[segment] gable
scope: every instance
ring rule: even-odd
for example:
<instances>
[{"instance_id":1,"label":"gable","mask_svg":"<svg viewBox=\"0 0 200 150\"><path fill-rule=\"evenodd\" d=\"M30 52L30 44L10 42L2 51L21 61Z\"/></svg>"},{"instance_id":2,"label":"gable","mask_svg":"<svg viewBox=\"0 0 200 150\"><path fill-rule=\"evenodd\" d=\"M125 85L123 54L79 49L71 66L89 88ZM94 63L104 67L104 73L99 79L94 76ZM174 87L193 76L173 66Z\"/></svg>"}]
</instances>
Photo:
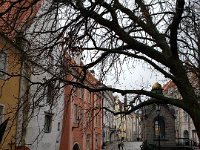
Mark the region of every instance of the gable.
<instances>
[{"instance_id":1,"label":"gable","mask_svg":"<svg viewBox=\"0 0 200 150\"><path fill-rule=\"evenodd\" d=\"M164 104L162 106L161 104L160 116L164 116L162 117L170 119L175 120L175 117L172 111L173 110L170 110L169 106L168 106ZM153 105L147 106L150 107L146 110L146 114L145 117L146 115L146 120L153 120L153 117L154 119L156 115L157 117L156 106L154 103Z\"/></svg>"}]
</instances>

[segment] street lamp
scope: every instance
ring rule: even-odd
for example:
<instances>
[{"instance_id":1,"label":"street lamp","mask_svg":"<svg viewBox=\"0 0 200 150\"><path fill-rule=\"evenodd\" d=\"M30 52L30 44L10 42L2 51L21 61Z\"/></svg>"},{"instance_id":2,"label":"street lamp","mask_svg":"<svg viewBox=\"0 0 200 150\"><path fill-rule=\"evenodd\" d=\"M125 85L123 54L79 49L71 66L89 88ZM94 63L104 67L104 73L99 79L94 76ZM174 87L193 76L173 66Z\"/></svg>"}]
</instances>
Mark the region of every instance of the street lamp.
<instances>
[{"instance_id":1,"label":"street lamp","mask_svg":"<svg viewBox=\"0 0 200 150\"><path fill-rule=\"evenodd\" d=\"M158 149L160 150L160 114L161 108L159 104L156 105L156 110L158 122Z\"/></svg>"}]
</instances>

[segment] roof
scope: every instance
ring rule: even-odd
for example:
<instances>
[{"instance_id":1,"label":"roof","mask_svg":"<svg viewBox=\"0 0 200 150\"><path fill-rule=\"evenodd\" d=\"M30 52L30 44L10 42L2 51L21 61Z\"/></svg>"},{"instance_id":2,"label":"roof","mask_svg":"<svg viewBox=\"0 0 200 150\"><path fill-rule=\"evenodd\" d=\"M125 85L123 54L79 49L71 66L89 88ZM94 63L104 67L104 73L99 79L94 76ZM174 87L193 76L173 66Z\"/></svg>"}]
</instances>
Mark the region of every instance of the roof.
<instances>
[{"instance_id":1,"label":"roof","mask_svg":"<svg viewBox=\"0 0 200 150\"><path fill-rule=\"evenodd\" d=\"M147 108L145 114L146 112L145 116L148 118L155 110L156 112L155 106L156 108L156 104L151 104L153 105L149 105ZM167 110L172 117L175 118L175 112L173 108L165 104L162 104L161 106L162 108L161 109L165 108L165 110Z\"/></svg>"},{"instance_id":2,"label":"roof","mask_svg":"<svg viewBox=\"0 0 200 150\"><path fill-rule=\"evenodd\" d=\"M3 43L3 46L7 47L5 48L12 47L12 50L17 53L20 54L22 53L22 49L15 43L9 38L8 37L3 34L5 33L0 32L0 37L1 41L0 39L1 43L2 45Z\"/></svg>"},{"instance_id":3,"label":"roof","mask_svg":"<svg viewBox=\"0 0 200 150\"><path fill-rule=\"evenodd\" d=\"M32 1L28 0L21 0L20 2L18 1L15 2L9 1L2 2L0 8L0 31L5 33L10 39L14 39L16 37L17 33L17 32L21 32L31 25L33 18L35 17L39 10L43 1L43 0Z\"/></svg>"},{"instance_id":4,"label":"roof","mask_svg":"<svg viewBox=\"0 0 200 150\"><path fill-rule=\"evenodd\" d=\"M167 92L169 88L177 88L177 87L173 81L171 80L167 82L163 87L163 93L166 93Z\"/></svg>"}]
</instances>

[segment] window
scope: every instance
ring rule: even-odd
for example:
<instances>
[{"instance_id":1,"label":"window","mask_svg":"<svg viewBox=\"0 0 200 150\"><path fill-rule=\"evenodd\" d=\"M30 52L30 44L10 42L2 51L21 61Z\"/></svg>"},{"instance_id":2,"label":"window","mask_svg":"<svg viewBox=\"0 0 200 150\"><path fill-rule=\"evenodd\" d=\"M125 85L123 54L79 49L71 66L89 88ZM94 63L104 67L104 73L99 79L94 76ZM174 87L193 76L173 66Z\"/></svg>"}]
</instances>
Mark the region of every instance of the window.
<instances>
[{"instance_id":1,"label":"window","mask_svg":"<svg viewBox=\"0 0 200 150\"><path fill-rule=\"evenodd\" d=\"M188 120L188 115L186 111L183 111L184 117L184 121L187 122Z\"/></svg>"},{"instance_id":2,"label":"window","mask_svg":"<svg viewBox=\"0 0 200 150\"><path fill-rule=\"evenodd\" d=\"M72 89L72 96L77 96L77 89L78 88L74 87Z\"/></svg>"},{"instance_id":3,"label":"window","mask_svg":"<svg viewBox=\"0 0 200 150\"><path fill-rule=\"evenodd\" d=\"M80 88L80 97L83 101L84 97L84 88Z\"/></svg>"},{"instance_id":4,"label":"window","mask_svg":"<svg viewBox=\"0 0 200 150\"><path fill-rule=\"evenodd\" d=\"M179 114L179 110L177 108L175 111L175 116L178 116Z\"/></svg>"},{"instance_id":5,"label":"window","mask_svg":"<svg viewBox=\"0 0 200 150\"><path fill-rule=\"evenodd\" d=\"M52 70L54 65L54 59L52 53L49 53L47 57L48 57L47 68L48 70Z\"/></svg>"},{"instance_id":6,"label":"window","mask_svg":"<svg viewBox=\"0 0 200 150\"><path fill-rule=\"evenodd\" d=\"M81 107L79 107L78 117L78 121L82 121L81 120L83 116L83 108Z\"/></svg>"},{"instance_id":7,"label":"window","mask_svg":"<svg viewBox=\"0 0 200 150\"><path fill-rule=\"evenodd\" d=\"M189 134L188 130L184 130L183 134L184 138L189 138Z\"/></svg>"},{"instance_id":8,"label":"window","mask_svg":"<svg viewBox=\"0 0 200 150\"><path fill-rule=\"evenodd\" d=\"M76 104L74 104L73 113L73 123L80 123L82 118L83 112L81 111L83 111L81 107L80 107Z\"/></svg>"},{"instance_id":9,"label":"window","mask_svg":"<svg viewBox=\"0 0 200 150\"><path fill-rule=\"evenodd\" d=\"M4 106L0 105L0 125L3 121L3 114Z\"/></svg>"},{"instance_id":10,"label":"window","mask_svg":"<svg viewBox=\"0 0 200 150\"><path fill-rule=\"evenodd\" d=\"M49 83L47 89L48 87L47 92L47 103L51 105L53 104L54 96L55 92L54 94L54 84L55 83L51 82Z\"/></svg>"},{"instance_id":11,"label":"window","mask_svg":"<svg viewBox=\"0 0 200 150\"><path fill-rule=\"evenodd\" d=\"M157 120L156 119L154 126L155 133L155 137L158 138L159 134L159 125Z\"/></svg>"},{"instance_id":12,"label":"window","mask_svg":"<svg viewBox=\"0 0 200 150\"><path fill-rule=\"evenodd\" d=\"M58 131L60 131L60 122L58 122L57 132Z\"/></svg>"},{"instance_id":13,"label":"window","mask_svg":"<svg viewBox=\"0 0 200 150\"><path fill-rule=\"evenodd\" d=\"M95 115L95 127L100 127L101 126L101 115L98 113ZM109 118L110 119L110 118ZM110 121L110 120L109 120Z\"/></svg>"},{"instance_id":14,"label":"window","mask_svg":"<svg viewBox=\"0 0 200 150\"><path fill-rule=\"evenodd\" d=\"M91 94L88 90L87 94L88 92L88 103L91 103Z\"/></svg>"},{"instance_id":15,"label":"window","mask_svg":"<svg viewBox=\"0 0 200 150\"><path fill-rule=\"evenodd\" d=\"M94 98L94 106L97 107L97 95L95 93Z\"/></svg>"},{"instance_id":16,"label":"window","mask_svg":"<svg viewBox=\"0 0 200 150\"><path fill-rule=\"evenodd\" d=\"M98 118L98 125L100 128L102 123L101 120L101 115L99 113ZM110 117L110 119L111 119L111 118Z\"/></svg>"},{"instance_id":17,"label":"window","mask_svg":"<svg viewBox=\"0 0 200 150\"><path fill-rule=\"evenodd\" d=\"M98 127L98 114L96 114L94 120L95 118L95 127Z\"/></svg>"},{"instance_id":18,"label":"window","mask_svg":"<svg viewBox=\"0 0 200 150\"><path fill-rule=\"evenodd\" d=\"M73 122L76 123L78 122L78 109L76 104L74 104L74 116L73 114L74 118L73 116Z\"/></svg>"},{"instance_id":19,"label":"window","mask_svg":"<svg viewBox=\"0 0 200 150\"><path fill-rule=\"evenodd\" d=\"M90 124L91 118L91 114L92 113L88 112L88 124Z\"/></svg>"},{"instance_id":20,"label":"window","mask_svg":"<svg viewBox=\"0 0 200 150\"><path fill-rule=\"evenodd\" d=\"M45 113L45 117L44 128L44 132L46 133L50 133L51 132L52 122L52 118L53 114L49 113Z\"/></svg>"},{"instance_id":21,"label":"window","mask_svg":"<svg viewBox=\"0 0 200 150\"><path fill-rule=\"evenodd\" d=\"M96 134L96 141L95 139L96 145L96 150L98 150L99 143L98 142L98 134Z\"/></svg>"},{"instance_id":22,"label":"window","mask_svg":"<svg viewBox=\"0 0 200 150\"><path fill-rule=\"evenodd\" d=\"M86 150L90 150L90 135L87 135L86 140Z\"/></svg>"},{"instance_id":23,"label":"window","mask_svg":"<svg viewBox=\"0 0 200 150\"><path fill-rule=\"evenodd\" d=\"M5 78L5 72L4 74L6 67L6 54L2 52L0 52L0 78L3 79Z\"/></svg>"},{"instance_id":24,"label":"window","mask_svg":"<svg viewBox=\"0 0 200 150\"><path fill-rule=\"evenodd\" d=\"M173 90L174 89L170 88L168 90L168 95L172 96L173 92Z\"/></svg>"},{"instance_id":25,"label":"window","mask_svg":"<svg viewBox=\"0 0 200 150\"><path fill-rule=\"evenodd\" d=\"M159 138L164 139L165 137L165 125L164 118L161 116L157 117L156 117L154 121L154 136L155 138Z\"/></svg>"}]
</instances>

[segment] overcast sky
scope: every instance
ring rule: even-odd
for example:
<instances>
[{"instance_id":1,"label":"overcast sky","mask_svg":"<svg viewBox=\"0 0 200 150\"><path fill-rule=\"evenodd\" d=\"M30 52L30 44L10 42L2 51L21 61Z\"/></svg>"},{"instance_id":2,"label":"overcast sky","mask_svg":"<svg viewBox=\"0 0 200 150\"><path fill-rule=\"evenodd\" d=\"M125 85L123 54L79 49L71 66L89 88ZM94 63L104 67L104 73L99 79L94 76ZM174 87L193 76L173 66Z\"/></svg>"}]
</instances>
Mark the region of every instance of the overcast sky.
<instances>
[{"instance_id":1,"label":"overcast sky","mask_svg":"<svg viewBox=\"0 0 200 150\"><path fill-rule=\"evenodd\" d=\"M168 80L163 75L159 73L154 70L152 70L148 68L150 66L145 65L142 63L136 63L138 64L134 67L136 68L131 68L131 70L126 67L128 66L124 66L124 73L121 74L119 78L120 83L116 83L113 81L115 81L111 76L109 81L108 79L107 81L107 85L113 85L117 87L115 88L126 89L140 89L144 88L146 90L151 90L152 85L157 82L158 82L163 86ZM119 95L121 99L123 97Z\"/></svg>"},{"instance_id":2,"label":"overcast sky","mask_svg":"<svg viewBox=\"0 0 200 150\"><path fill-rule=\"evenodd\" d=\"M141 61L129 61L128 63L124 63L123 66L123 72L121 72L120 76L118 76L119 79L117 83L117 77L115 72L114 74L114 71L109 72L109 73L106 80L103 81L105 85L110 86L110 85L115 88L124 89L138 89L151 90L152 85L156 82L158 82L163 86L168 80L162 74L158 73L155 69L151 69L150 66L145 63ZM95 72L97 79L99 74L97 69L95 69ZM123 98L120 94L119 96L122 101ZM89 59L88 60L84 60L88 63L90 62Z\"/></svg>"}]
</instances>

